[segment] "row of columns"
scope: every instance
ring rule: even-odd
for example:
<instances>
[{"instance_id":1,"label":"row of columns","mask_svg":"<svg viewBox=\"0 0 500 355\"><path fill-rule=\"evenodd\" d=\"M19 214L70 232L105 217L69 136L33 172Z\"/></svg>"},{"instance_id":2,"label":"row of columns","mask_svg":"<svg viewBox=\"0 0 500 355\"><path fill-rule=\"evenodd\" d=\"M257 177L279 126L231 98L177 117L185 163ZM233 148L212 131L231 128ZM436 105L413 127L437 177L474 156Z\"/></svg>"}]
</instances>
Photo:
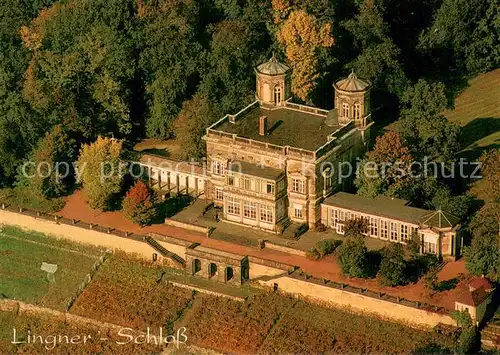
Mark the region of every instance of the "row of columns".
<instances>
[{"instance_id":1,"label":"row of columns","mask_svg":"<svg viewBox=\"0 0 500 355\"><path fill-rule=\"evenodd\" d=\"M175 185L177 194L180 194L181 190L180 183L180 176L177 174L175 174ZM171 183L171 172L167 170L167 182L166 184L168 193L172 190ZM161 191L162 187L162 172L159 168L157 174L157 178L158 186ZM194 186L195 196L199 196L199 189L198 178L194 178ZM149 166L148 170L149 186L153 186L152 176L153 168ZM185 184L186 194L189 194L189 175L185 175Z\"/></svg>"}]
</instances>

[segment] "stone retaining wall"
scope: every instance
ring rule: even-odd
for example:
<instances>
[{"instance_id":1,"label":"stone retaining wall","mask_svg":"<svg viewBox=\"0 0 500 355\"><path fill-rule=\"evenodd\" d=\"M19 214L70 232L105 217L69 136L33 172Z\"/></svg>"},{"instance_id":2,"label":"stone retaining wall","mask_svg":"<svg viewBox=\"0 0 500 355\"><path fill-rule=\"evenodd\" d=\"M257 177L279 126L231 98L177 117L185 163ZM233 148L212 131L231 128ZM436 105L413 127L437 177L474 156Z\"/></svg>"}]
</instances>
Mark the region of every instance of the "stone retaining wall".
<instances>
[{"instance_id":1,"label":"stone retaining wall","mask_svg":"<svg viewBox=\"0 0 500 355\"><path fill-rule=\"evenodd\" d=\"M333 287L328 285L324 280L312 279L300 279L291 275L285 275L269 280L259 280L260 284L268 288L274 288L277 284L279 292L290 294L304 298L313 302L340 308L348 308L357 313L373 315L394 321L401 322L419 328L432 328L441 323L449 325L456 326L456 321L452 319L448 312L435 312L428 309L412 306L407 302L391 302L375 295L360 292L356 293L351 290Z\"/></svg>"},{"instance_id":2,"label":"stone retaining wall","mask_svg":"<svg viewBox=\"0 0 500 355\"><path fill-rule=\"evenodd\" d=\"M306 257L306 252L304 251L288 247L277 244L272 243L268 241L264 241L264 247L267 248L283 252L294 255L297 255L302 257Z\"/></svg>"},{"instance_id":3,"label":"stone retaining wall","mask_svg":"<svg viewBox=\"0 0 500 355\"><path fill-rule=\"evenodd\" d=\"M165 220L165 224L168 225L184 229L201 233L207 236L209 236L211 229L207 227L204 227L190 223L182 222L175 220L166 218Z\"/></svg>"}]
</instances>

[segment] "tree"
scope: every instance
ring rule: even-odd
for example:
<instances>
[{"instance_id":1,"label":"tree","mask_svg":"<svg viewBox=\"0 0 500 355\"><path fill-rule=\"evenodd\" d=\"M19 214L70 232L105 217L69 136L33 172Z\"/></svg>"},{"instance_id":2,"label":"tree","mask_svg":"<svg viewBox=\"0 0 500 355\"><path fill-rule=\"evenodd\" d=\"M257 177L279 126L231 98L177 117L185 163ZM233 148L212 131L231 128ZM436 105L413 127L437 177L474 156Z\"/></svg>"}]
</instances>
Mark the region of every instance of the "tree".
<instances>
[{"instance_id":1,"label":"tree","mask_svg":"<svg viewBox=\"0 0 500 355\"><path fill-rule=\"evenodd\" d=\"M408 80L404 72L400 59L400 50L393 42L390 36L390 29L384 18L385 10L384 1L378 0L365 0L357 2L358 8L358 12L355 17L344 22L343 25L353 37L353 44L355 48L359 50L359 56L348 66L355 69L358 75L372 81L375 86L394 94L401 96L408 84Z\"/></svg>"},{"instance_id":2,"label":"tree","mask_svg":"<svg viewBox=\"0 0 500 355\"><path fill-rule=\"evenodd\" d=\"M402 245L398 243L392 243L385 248L382 253L383 257L377 276L381 284L387 286L394 286L402 284L406 281L405 278L405 273L406 263L404 259L404 250Z\"/></svg>"},{"instance_id":3,"label":"tree","mask_svg":"<svg viewBox=\"0 0 500 355\"><path fill-rule=\"evenodd\" d=\"M347 237L352 237L363 236L363 234L367 233L368 229L368 224L366 220L362 218L355 218L353 219L347 220L344 227L344 235Z\"/></svg>"},{"instance_id":4,"label":"tree","mask_svg":"<svg viewBox=\"0 0 500 355\"><path fill-rule=\"evenodd\" d=\"M500 237L500 168L498 163L500 160L500 149L492 149L482 154L480 159L481 163L481 168L482 180L479 186L480 197L484 200L484 204L474 219L473 224L473 229L479 231L481 230L485 233L497 233Z\"/></svg>"},{"instance_id":5,"label":"tree","mask_svg":"<svg viewBox=\"0 0 500 355\"><path fill-rule=\"evenodd\" d=\"M192 99L184 102L183 107L175 124L175 129L179 138L180 144L183 148L184 159L191 158L197 159L204 156L205 148L205 143L202 138L207 127L219 118L218 112L208 97L198 92Z\"/></svg>"},{"instance_id":6,"label":"tree","mask_svg":"<svg viewBox=\"0 0 500 355\"><path fill-rule=\"evenodd\" d=\"M500 280L500 236L493 234L482 234L478 235L475 235L472 239L471 245L465 247L464 254L467 270L473 274L478 275L485 275L494 280Z\"/></svg>"},{"instance_id":7,"label":"tree","mask_svg":"<svg viewBox=\"0 0 500 355\"><path fill-rule=\"evenodd\" d=\"M139 67L142 71L146 94L146 133L148 137L165 138L171 138L174 132L173 124L181 108L182 103L189 94L189 84L197 72L201 47L196 38L198 32L199 8L198 2L189 0L159 0L141 5L141 10L137 19L138 25L137 32L139 53Z\"/></svg>"},{"instance_id":8,"label":"tree","mask_svg":"<svg viewBox=\"0 0 500 355\"><path fill-rule=\"evenodd\" d=\"M332 47L334 43L334 39L331 33L331 23L327 23L321 26L315 17L309 14L305 11L300 9L292 11L287 19L283 23L277 34L278 40L285 49L285 54L293 70L292 75L292 92L303 101L308 101L310 94L316 85L316 83L320 76L319 70L318 53L321 48L327 48Z\"/></svg>"},{"instance_id":9,"label":"tree","mask_svg":"<svg viewBox=\"0 0 500 355\"><path fill-rule=\"evenodd\" d=\"M122 149L122 141L109 138L98 137L94 143L88 144L84 144L81 149L77 164L77 177L81 173L81 182L91 208L96 209L104 209L109 208L113 195L120 192L123 175L122 169L123 164L120 158Z\"/></svg>"},{"instance_id":10,"label":"tree","mask_svg":"<svg viewBox=\"0 0 500 355\"><path fill-rule=\"evenodd\" d=\"M125 217L133 222L143 226L150 224L156 218L158 213L156 200L151 192L142 180L138 180L134 185L127 193L122 203L122 207Z\"/></svg>"},{"instance_id":11,"label":"tree","mask_svg":"<svg viewBox=\"0 0 500 355\"><path fill-rule=\"evenodd\" d=\"M401 111L400 119L397 124L396 130L401 133L407 145L412 148L411 152L414 157L422 160L425 156L432 161L452 161L455 155L460 149L460 138L461 130L457 125L448 121L440 112L447 107L447 99L445 93L445 86L441 83L430 83L421 78L414 86L408 88L404 94L402 99L403 105Z\"/></svg>"},{"instance_id":12,"label":"tree","mask_svg":"<svg viewBox=\"0 0 500 355\"><path fill-rule=\"evenodd\" d=\"M417 232L415 231L411 233L410 238L406 245L411 257L414 259L418 257L420 255L421 241L419 236Z\"/></svg>"},{"instance_id":13,"label":"tree","mask_svg":"<svg viewBox=\"0 0 500 355\"><path fill-rule=\"evenodd\" d=\"M66 192L73 177L72 160L74 153L74 140L70 139L61 126L57 125L41 139L37 147L32 155L34 166L30 174L29 185L34 193L39 194L47 198L57 197Z\"/></svg>"},{"instance_id":14,"label":"tree","mask_svg":"<svg viewBox=\"0 0 500 355\"><path fill-rule=\"evenodd\" d=\"M444 0L434 15L434 22L421 33L419 46L422 50L430 52L445 64L452 64L462 73L474 74L479 72L483 72L499 66L500 40L498 36L500 25L498 18L498 1L464 0Z\"/></svg>"},{"instance_id":15,"label":"tree","mask_svg":"<svg viewBox=\"0 0 500 355\"><path fill-rule=\"evenodd\" d=\"M136 71L133 56L132 36L127 32L131 27L131 12L132 1L104 0L91 1L70 1L63 4L57 3L41 11L29 26L21 26L20 33L25 48L31 52L31 59L25 71L23 90L24 97L37 112L46 118L50 125L62 124L88 138L95 134L100 134L112 132L123 137L131 133L132 126L129 103L131 94L128 85Z\"/></svg>"},{"instance_id":16,"label":"tree","mask_svg":"<svg viewBox=\"0 0 500 355\"><path fill-rule=\"evenodd\" d=\"M398 191L404 189L409 182L410 164L414 161L409 149L405 144L400 134L394 131L390 131L377 138L374 148L366 154L360 165L360 169L357 173L355 183L358 188L357 194L369 197L374 197L379 194L395 195L398 196Z\"/></svg>"},{"instance_id":17,"label":"tree","mask_svg":"<svg viewBox=\"0 0 500 355\"><path fill-rule=\"evenodd\" d=\"M350 277L362 277L366 276L367 258L367 250L364 239L360 236L355 237L348 237L340 247L337 257L337 261L343 273Z\"/></svg>"}]
</instances>

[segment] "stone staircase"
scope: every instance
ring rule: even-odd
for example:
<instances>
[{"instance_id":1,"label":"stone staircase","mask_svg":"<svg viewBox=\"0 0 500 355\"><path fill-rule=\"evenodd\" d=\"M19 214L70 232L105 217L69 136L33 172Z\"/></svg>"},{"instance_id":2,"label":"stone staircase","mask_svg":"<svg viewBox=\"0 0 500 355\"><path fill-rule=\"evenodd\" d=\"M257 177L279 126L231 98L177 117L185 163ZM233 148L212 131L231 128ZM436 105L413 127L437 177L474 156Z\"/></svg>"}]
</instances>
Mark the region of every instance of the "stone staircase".
<instances>
[{"instance_id":1,"label":"stone staircase","mask_svg":"<svg viewBox=\"0 0 500 355\"><path fill-rule=\"evenodd\" d=\"M156 240L149 236L146 236L144 239L149 245L157 251L164 257L168 258L174 262L174 263L183 268L185 268L186 264L185 260L183 258L176 254L169 251L156 241Z\"/></svg>"}]
</instances>

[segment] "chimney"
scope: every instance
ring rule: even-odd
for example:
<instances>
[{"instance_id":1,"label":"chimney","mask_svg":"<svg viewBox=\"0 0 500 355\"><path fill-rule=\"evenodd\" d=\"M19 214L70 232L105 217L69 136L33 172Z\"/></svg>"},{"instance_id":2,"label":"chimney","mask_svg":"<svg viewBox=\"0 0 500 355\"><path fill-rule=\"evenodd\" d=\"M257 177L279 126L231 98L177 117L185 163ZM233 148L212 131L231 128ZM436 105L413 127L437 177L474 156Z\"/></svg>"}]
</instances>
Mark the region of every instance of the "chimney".
<instances>
[{"instance_id":1,"label":"chimney","mask_svg":"<svg viewBox=\"0 0 500 355\"><path fill-rule=\"evenodd\" d=\"M259 134L260 136L264 136L267 135L267 117L265 116L261 116L259 119Z\"/></svg>"}]
</instances>

